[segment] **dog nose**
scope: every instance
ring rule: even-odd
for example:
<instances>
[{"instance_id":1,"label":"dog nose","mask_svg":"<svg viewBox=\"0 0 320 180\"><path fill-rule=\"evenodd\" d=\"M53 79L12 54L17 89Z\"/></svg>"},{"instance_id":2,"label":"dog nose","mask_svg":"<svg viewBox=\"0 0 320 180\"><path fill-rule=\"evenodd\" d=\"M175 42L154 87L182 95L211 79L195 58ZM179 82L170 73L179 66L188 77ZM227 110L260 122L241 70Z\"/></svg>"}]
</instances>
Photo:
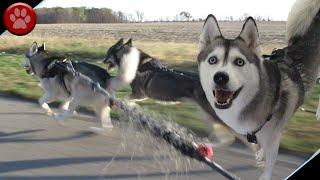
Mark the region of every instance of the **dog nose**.
<instances>
[{"instance_id":1,"label":"dog nose","mask_svg":"<svg viewBox=\"0 0 320 180\"><path fill-rule=\"evenodd\" d=\"M224 72L219 72L215 74L214 77L214 82L218 85L223 86L227 84L229 80L229 78L228 74L227 74Z\"/></svg>"}]
</instances>

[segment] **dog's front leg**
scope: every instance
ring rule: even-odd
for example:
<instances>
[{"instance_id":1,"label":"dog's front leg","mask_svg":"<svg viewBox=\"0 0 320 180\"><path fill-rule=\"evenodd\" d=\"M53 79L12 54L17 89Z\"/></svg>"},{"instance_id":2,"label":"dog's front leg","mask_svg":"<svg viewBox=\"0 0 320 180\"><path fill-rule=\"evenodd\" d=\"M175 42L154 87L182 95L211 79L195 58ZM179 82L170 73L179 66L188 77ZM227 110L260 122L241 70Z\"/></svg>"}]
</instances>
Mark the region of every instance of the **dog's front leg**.
<instances>
[{"instance_id":1,"label":"dog's front leg","mask_svg":"<svg viewBox=\"0 0 320 180\"><path fill-rule=\"evenodd\" d=\"M98 119L99 119L101 123L101 127L90 127L91 130L97 133L103 133L108 129L112 129L113 127L112 121L111 120L110 111L111 109L109 105L101 105L103 106L98 106L95 108L95 112Z\"/></svg>"},{"instance_id":2,"label":"dog's front leg","mask_svg":"<svg viewBox=\"0 0 320 180\"><path fill-rule=\"evenodd\" d=\"M101 125L103 129L108 129L113 128L113 126L110 115L110 108L109 106L105 106L101 108L97 113L99 113L98 116L101 121Z\"/></svg>"},{"instance_id":3,"label":"dog's front leg","mask_svg":"<svg viewBox=\"0 0 320 180\"><path fill-rule=\"evenodd\" d=\"M68 100L60 106L60 109L63 111L68 111L69 109L69 107L71 100ZM74 111L73 114L76 115L77 113L78 112Z\"/></svg>"},{"instance_id":4,"label":"dog's front leg","mask_svg":"<svg viewBox=\"0 0 320 180\"><path fill-rule=\"evenodd\" d=\"M55 119L56 120L63 120L67 118L72 117L75 111L79 104L79 100L75 98L72 98L72 99L69 104L68 110L63 112L63 113L57 114L56 113L54 117Z\"/></svg>"},{"instance_id":5,"label":"dog's front leg","mask_svg":"<svg viewBox=\"0 0 320 180\"><path fill-rule=\"evenodd\" d=\"M62 104L60 108L64 111L68 111L70 103L70 100L67 100L66 102Z\"/></svg>"},{"instance_id":6,"label":"dog's front leg","mask_svg":"<svg viewBox=\"0 0 320 180\"><path fill-rule=\"evenodd\" d=\"M46 114L50 116L54 115L54 113L47 103L49 103L57 99L56 98L56 97L49 93L45 93L38 101L41 107L45 110Z\"/></svg>"},{"instance_id":7,"label":"dog's front leg","mask_svg":"<svg viewBox=\"0 0 320 180\"><path fill-rule=\"evenodd\" d=\"M273 129L275 128L273 127L268 126L264 128L257 134L258 138L258 141L262 149L261 149L263 154L264 151L265 159L265 165L263 173L260 177L259 180L271 180L272 178L272 174L274 166L275 166L278 154L279 147L281 136L281 131L277 131Z\"/></svg>"}]
</instances>

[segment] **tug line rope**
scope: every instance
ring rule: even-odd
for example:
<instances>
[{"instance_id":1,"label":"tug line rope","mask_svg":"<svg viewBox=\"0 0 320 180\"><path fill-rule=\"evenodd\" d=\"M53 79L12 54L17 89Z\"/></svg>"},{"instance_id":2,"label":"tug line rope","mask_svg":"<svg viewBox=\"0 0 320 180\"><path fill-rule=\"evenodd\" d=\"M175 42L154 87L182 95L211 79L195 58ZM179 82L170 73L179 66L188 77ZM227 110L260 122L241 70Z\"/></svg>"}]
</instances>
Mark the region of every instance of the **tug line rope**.
<instances>
[{"instance_id":1,"label":"tug line rope","mask_svg":"<svg viewBox=\"0 0 320 180\"><path fill-rule=\"evenodd\" d=\"M127 103L118 99L101 87L100 84L93 81L88 77L75 70L72 66L64 65L57 61L53 64L57 67L60 68L66 72L72 74L91 84L92 89L94 92L98 92L108 97L119 109L123 110L132 121L133 122L147 130L156 137L162 138L164 140L173 147L184 155L197 160L204 163L221 174L221 175L230 180L237 180L241 178L239 178L209 158L213 155L212 149L200 144L200 146L193 141L183 137L175 130L164 123L156 120L151 117L147 116L139 111L138 108L131 106Z\"/></svg>"}]
</instances>

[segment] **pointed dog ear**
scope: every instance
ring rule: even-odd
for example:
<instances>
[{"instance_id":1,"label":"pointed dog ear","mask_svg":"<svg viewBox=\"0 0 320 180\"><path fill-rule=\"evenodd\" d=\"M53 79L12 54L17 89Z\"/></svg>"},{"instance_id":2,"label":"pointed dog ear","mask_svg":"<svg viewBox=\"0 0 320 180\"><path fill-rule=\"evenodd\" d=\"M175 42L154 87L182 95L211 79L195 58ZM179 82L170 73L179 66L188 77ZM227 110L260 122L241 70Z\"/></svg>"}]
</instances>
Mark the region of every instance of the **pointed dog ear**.
<instances>
[{"instance_id":1,"label":"pointed dog ear","mask_svg":"<svg viewBox=\"0 0 320 180\"><path fill-rule=\"evenodd\" d=\"M44 40L43 43L39 48L38 46L38 51L45 51L46 50L46 46Z\"/></svg>"},{"instance_id":2,"label":"pointed dog ear","mask_svg":"<svg viewBox=\"0 0 320 180\"><path fill-rule=\"evenodd\" d=\"M30 56L35 55L38 51L38 46L36 42L33 42L29 50L29 54Z\"/></svg>"},{"instance_id":3,"label":"pointed dog ear","mask_svg":"<svg viewBox=\"0 0 320 180\"><path fill-rule=\"evenodd\" d=\"M248 17L245 22L243 26L242 30L239 36L242 40L244 40L248 48L255 49L253 50L258 50L259 48L259 34L257 26L255 21L252 17Z\"/></svg>"},{"instance_id":4,"label":"pointed dog ear","mask_svg":"<svg viewBox=\"0 0 320 180\"><path fill-rule=\"evenodd\" d=\"M123 45L124 41L124 39L122 37L121 40L120 38L116 44L117 45Z\"/></svg>"},{"instance_id":5,"label":"pointed dog ear","mask_svg":"<svg viewBox=\"0 0 320 180\"><path fill-rule=\"evenodd\" d=\"M131 47L132 47L132 38L131 38L126 42L126 46L127 45Z\"/></svg>"},{"instance_id":6,"label":"pointed dog ear","mask_svg":"<svg viewBox=\"0 0 320 180\"><path fill-rule=\"evenodd\" d=\"M217 21L215 17L211 14L207 17L202 30L201 33L199 43L199 52L206 48L218 37L222 37L222 35Z\"/></svg>"}]
</instances>

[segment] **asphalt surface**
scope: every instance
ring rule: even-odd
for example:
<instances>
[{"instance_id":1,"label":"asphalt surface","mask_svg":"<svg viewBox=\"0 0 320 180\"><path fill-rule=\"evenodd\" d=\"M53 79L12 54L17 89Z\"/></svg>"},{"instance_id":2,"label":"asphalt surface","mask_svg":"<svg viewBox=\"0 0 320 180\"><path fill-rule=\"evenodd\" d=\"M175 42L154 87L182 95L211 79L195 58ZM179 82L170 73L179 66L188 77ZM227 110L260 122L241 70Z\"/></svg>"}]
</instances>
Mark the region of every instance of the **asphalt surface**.
<instances>
[{"instance_id":1,"label":"asphalt surface","mask_svg":"<svg viewBox=\"0 0 320 180\"><path fill-rule=\"evenodd\" d=\"M160 140L138 131L130 125L119 125L103 134L97 134L90 131L90 127L99 125L94 118L87 115L79 115L74 118L59 123L44 114L38 104L19 100L19 99L0 96L0 179L105 179L200 179L224 179L219 173L198 162L182 156ZM242 179L257 179L262 170L255 166L255 160L250 151L243 148L232 147L214 149L214 157L215 161L238 176ZM273 180L282 179L286 177L304 162L306 158L285 154L280 154L274 173Z\"/></svg>"}]
</instances>

